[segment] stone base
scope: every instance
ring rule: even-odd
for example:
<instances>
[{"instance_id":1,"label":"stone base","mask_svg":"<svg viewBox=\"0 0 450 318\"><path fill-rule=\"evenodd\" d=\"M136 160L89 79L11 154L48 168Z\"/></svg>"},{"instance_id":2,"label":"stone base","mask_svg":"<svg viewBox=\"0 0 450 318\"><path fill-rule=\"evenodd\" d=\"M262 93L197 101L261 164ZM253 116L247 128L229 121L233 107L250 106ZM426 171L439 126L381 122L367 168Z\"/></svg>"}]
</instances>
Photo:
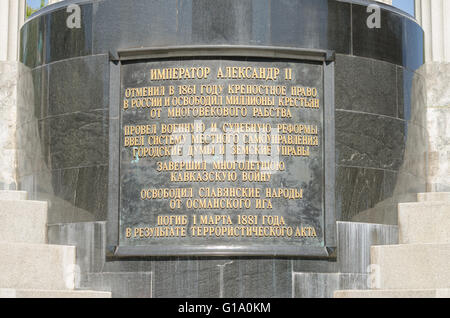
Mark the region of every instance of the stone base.
<instances>
[{"instance_id":1,"label":"stone base","mask_svg":"<svg viewBox=\"0 0 450 318\"><path fill-rule=\"evenodd\" d=\"M282 297L332 297L335 289L366 287L370 262L370 245L398 244L398 230L397 226L357 223L337 222L338 251L338 260L268 259L223 258L219 259L198 258L130 259L106 259L106 222L84 222L84 223L54 224L49 226L49 243L54 244L72 245L77 246L77 264L80 269L81 279L80 283L83 288L110 291L113 297L233 297L259 298ZM309 289L305 282L313 284ZM311 273L321 271L321 274Z\"/></svg>"},{"instance_id":2,"label":"stone base","mask_svg":"<svg viewBox=\"0 0 450 318\"><path fill-rule=\"evenodd\" d=\"M427 201L425 202L409 203L399 204L398 210L399 228L399 244L405 244L440 243L450 243L450 202Z\"/></svg>"},{"instance_id":3,"label":"stone base","mask_svg":"<svg viewBox=\"0 0 450 318\"><path fill-rule=\"evenodd\" d=\"M0 193L0 200L10 200L8 201L15 200L27 200L27 192L25 191L15 191L1 190Z\"/></svg>"},{"instance_id":4,"label":"stone base","mask_svg":"<svg viewBox=\"0 0 450 318\"><path fill-rule=\"evenodd\" d=\"M368 284L369 274L353 274L331 273L294 273L294 298L332 298L335 290L350 289L364 289L368 288Z\"/></svg>"},{"instance_id":5,"label":"stone base","mask_svg":"<svg viewBox=\"0 0 450 318\"><path fill-rule=\"evenodd\" d=\"M75 247L67 246L44 245L38 244L6 243L0 243L0 288L61 290L74 289L75 279Z\"/></svg>"},{"instance_id":6,"label":"stone base","mask_svg":"<svg viewBox=\"0 0 450 318\"><path fill-rule=\"evenodd\" d=\"M374 271L375 284L374 289L446 289L450 288L450 244L415 244L411 245L375 246L371 248L371 257Z\"/></svg>"},{"instance_id":7,"label":"stone base","mask_svg":"<svg viewBox=\"0 0 450 318\"><path fill-rule=\"evenodd\" d=\"M427 89L427 125L429 137L428 180L427 190L431 192L450 192L450 95L450 63L433 62L427 63L423 66L423 72L426 77Z\"/></svg>"},{"instance_id":8,"label":"stone base","mask_svg":"<svg viewBox=\"0 0 450 318\"><path fill-rule=\"evenodd\" d=\"M411 290L342 290L334 292L334 298L450 298L450 289L419 290L415 290L409 289Z\"/></svg>"},{"instance_id":9,"label":"stone base","mask_svg":"<svg viewBox=\"0 0 450 318\"><path fill-rule=\"evenodd\" d=\"M114 298L152 298L152 272L103 272L101 273L90 273L82 283L83 286L89 286L86 288L105 291L112 291L114 294Z\"/></svg>"},{"instance_id":10,"label":"stone base","mask_svg":"<svg viewBox=\"0 0 450 318\"><path fill-rule=\"evenodd\" d=\"M88 290L74 290L78 281L79 269L76 265L76 250L75 246L53 245L47 245L47 210L48 206L47 202L33 201L27 201L27 192L19 191L0 191L0 298L110 298L112 293L108 290L103 290L99 292ZM122 279L122 284L127 284L127 279Z\"/></svg>"},{"instance_id":11,"label":"stone base","mask_svg":"<svg viewBox=\"0 0 450 318\"><path fill-rule=\"evenodd\" d=\"M419 193L417 196L418 202L429 202L433 201L444 202L450 202L450 192L430 192L428 193Z\"/></svg>"},{"instance_id":12,"label":"stone base","mask_svg":"<svg viewBox=\"0 0 450 318\"><path fill-rule=\"evenodd\" d=\"M0 200L0 242L26 243L35 244L47 244L47 202L34 201L18 200L12 201Z\"/></svg>"},{"instance_id":13,"label":"stone base","mask_svg":"<svg viewBox=\"0 0 450 318\"><path fill-rule=\"evenodd\" d=\"M0 190L16 190L17 186L16 181L16 158L17 154L16 137L17 115L17 87L19 63L11 61L0 61L0 127L2 127L0 134Z\"/></svg>"},{"instance_id":14,"label":"stone base","mask_svg":"<svg viewBox=\"0 0 450 318\"><path fill-rule=\"evenodd\" d=\"M86 291L81 291L69 290L63 291L59 290L55 291L49 290L37 290L15 289L0 289L0 298L111 298L111 292Z\"/></svg>"}]
</instances>

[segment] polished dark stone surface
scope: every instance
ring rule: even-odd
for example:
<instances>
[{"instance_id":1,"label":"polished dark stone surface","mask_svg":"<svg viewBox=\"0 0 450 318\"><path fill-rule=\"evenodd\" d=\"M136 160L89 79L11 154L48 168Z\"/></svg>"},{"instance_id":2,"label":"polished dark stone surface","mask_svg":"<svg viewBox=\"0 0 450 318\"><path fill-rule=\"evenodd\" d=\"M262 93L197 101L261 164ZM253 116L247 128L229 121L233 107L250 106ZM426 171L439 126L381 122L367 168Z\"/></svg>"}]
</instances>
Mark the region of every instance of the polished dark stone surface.
<instances>
[{"instance_id":1,"label":"polished dark stone surface","mask_svg":"<svg viewBox=\"0 0 450 318\"><path fill-rule=\"evenodd\" d=\"M194 298L214 297L216 298L220 297L220 264L225 262L212 260L192 259L175 259L152 262L153 272L155 276L154 283L154 297L158 298L165 297Z\"/></svg>"},{"instance_id":2,"label":"polished dark stone surface","mask_svg":"<svg viewBox=\"0 0 450 318\"><path fill-rule=\"evenodd\" d=\"M393 193L392 184L388 181L392 181L389 176L395 173L384 170L364 168L348 167L344 167L338 166L337 171L337 177L339 181L337 191L337 197L339 201L337 204L342 220L350 220L361 211L365 211L372 208L378 203L391 197Z\"/></svg>"},{"instance_id":3,"label":"polished dark stone surface","mask_svg":"<svg viewBox=\"0 0 450 318\"><path fill-rule=\"evenodd\" d=\"M32 71L33 82L34 100L34 118L41 119L47 116L48 98L48 66L43 66L38 68L37 68Z\"/></svg>"},{"instance_id":4,"label":"polished dark stone surface","mask_svg":"<svg viewBox=\"0 0 450 318\"><path fill-rule=\"evenodd\" d=\"M49 201L49 242L55 244L77 245L77 260L82 272L81 287L113 291L113 297L285 297L310 295L303 285L307 282L317 287L317 294L330 291L331 286L356 286L365 276L369 261L368 246L372 244L395 244L396 227L351 223L343 229L338 223L338 249L337 260L218 258L106 259L106 221L108 214L109 126L118 129L117 114L110 113L108 52L122 49L186 45L242 45L277 46L333 50L337 53L335 73L336 132L336 214L339 220L391 224L396 224L396 203L414 200L414 194L425 190L425 163L427 151L424 108L425 98L424 78L416 70L423 62L423 31L412 19L382 6L382 29L371 30L366 27L367 8L360 4L330 0L234 1L179 0L129 0L75 1L71 0L52 5L32 17L21 30L20 59L28 69L21 78L18 86L24 100L19 106L18 118L21 147L18 171L19 189L29 191L31 199ZM69 3L82 3L82 28L72 33L63 28L65 5ZM344 273L323 278L296 273Z\"/></svg>"},{"instance_id":5,"label":"polished dark stone surface","mask_svg":"<svg viewBox=\"0 0 450 318\"><path fill-rule=\"evenodd\" d=\"M424 62L424 33L421 27L417 24L411 20L405 18L404 23L405 32L403 34L404 39L403 42L405 44L403 48L403 58L404 64L410 71L414 71L421 67Z\"/></svg>"},{"instance_id":6,"label":"polished dark stone surface","mask_svg":"<svg viewBox=\"0 0 450 318\"><path fill-rule=\"evenodd\" d=\"M31 40L40 35L45 42L37 49L35 45L36 41L26 41L27 48L22 45L21 51L28 53L20 60L27 61L28 66L33 67L45 63L71 57L93 54L103 54L125 48L223 44L275 46L282 46L334 50L338 53L373 58L408 67L411 71L417 69L423 62L423 32L410 18L395 11L390 11L386 5L381 8L381 29L368 29L366 22L370 14L366 12L367 7L358 3L351 3L332 0L280 0L274 1L244 0L240 1L224 0L215 2L206 0L130 0L76 1L72 0L48 7L32 17L22 30ZM82 3L82 27L76 31L58 28L69 14L64 12L65 3ZM62 41L65 46L58 46ZM43 56L47 57L45 62Z\"/></svg>"},{"instance_id":7,"label":"polished dark stone surface","mask_svg":"<svg viewBox=\"0 0 450 318\"><path fill-rule=\"evenodd\" d=\"M389 170L395 171L399 169L403 161L406 136L405 135L405 122L399 119L355 112L341 111L336 111L336 164L355 167L366 167Z\"/></svg>"},{"instance_id":8,"label":"polished dark stone surface","mask_svg":"<svg viewBox=\"0 0 450 318\"><path fill-rule=\"evenodd\" d=\"M333 298L334 291L339 290L363 290L368 289L367 284L369 280L369 274L347 273L295 273L294 276L293 298ZM313 288L316 286L321 286L321 288Z\"/></svg>"},{"instance_id":9,"label":"polished dark stone surface","mask_svg":"<svg viewBox=\"0 0 450 318\"><path fill-rule=\"evenodd\" d=\"M177 19L176 6L178 1L174 0L161 1L155 0L130 0L126 1L116 0L94 2L94 14L93 29L98 31L93 34L93 50L94 54L105 53L125 48L129 48L159 46L165 46L171 43L175 44L177 38L176 34L177 30L182 28L177 23Z\"/></svg>"},{"instance_id":10,"label":"polished dark stone surface","mask_svg":"<svg viewBox=\"0 0 450 318\"><path fill-rule=\"evenodd\" d=\"M111 49L113 44L118 48L170 45L196 42L202 44L227 42L237 44L252 43L264 46L278 40L280 45L309 46L317 48L333 48L330 39L341 45L347 45L352 42L347 38L349 10L353 10L354 24L359 13L364 13L359 5L333 1L307 1L303 4L318 14L314 17L333 21L326 27L312 24L303 32L287 32L290 19L281 19L283 10L287 11L286 16L302 9L299 1L282 1L276 6L268 6L257 1L244 1L237 4L219 4L220 8L232 13L233 24L228 26L219 14L215 20L193 8L208 8L214 13L215 8L208 1L171 1L163 5L157 1L151 2L133 1L132 5L110 0L83 6L83 31L88 30L91 22L94 30L103 30L103 26L116 18L116 23L110 26L120 29L115 32L94 32L92 39L95 53ZM37 124L27 115L23 119L28 137L36 131L42 160L52 176L51 180L64 180L52 175L68 169L86 169L108 164L108 151L107 147L109 122L107 108L109 103L108 84L109 73L107 55L79 56L89 53L89 37L81 34L72 38L45 35L45 22L49 31L52 23L57 27L64 15L64 10L59 9L48 14L39 15L28 22L23 29L21 58L27 65L34 67L44 62L44 52L51 52L45 47L62 40L69 48L61 51L71 55L59 55L57 50L49 55L52 59L71 58L33 69L32 76L34 98L31 103ZM424 115L419 102L412 103L413 92L423 92L423 80L410 70L386 62L389 58L370 54L368 58L338 54L336 61L336 115L337 165L342 168L371 169L382 175L389 173L395 176L400 169L405 158L405 147L409 132L413 132L415 136L423 136ZM388 52L408 52L409 57L402 60L414 61L417 67L421 60L416 49L421 43L421 29L408 19L395 13L385 13L384 20L390 20L394 30L402 27L396 21L404 19L407 31L402 45L412 44L415 49L390 47ZM364 190L369 198L367 205L343 213L342 202L352 202L357 196L346 191L337 192L337 212L345 215L344 219L360 212L385 197L376 192ZM160 11L155 23L141 24L141 30L133 24L140 19L127 19L127 14L143 15L152 6ZM90 203L82 207L97 220L105 220L105 202L97 204ZM60 192L67 184L68 188L63 196L77 197L75 188L63 181L61 185L55 181L55 186L51 188L58 198ZM106 196L93 191L86 194L92 202L102 202ZM183 9L178 11L178 18L161 20L174 6ZM40 168L36 167L21 174L31 180L31 173L38 173ZM355 37L358 30L353 28L353 54L358 55L354 48L359 46ZM345 188L347 182L338 175L337 182L338 188ZM275 24L258 23L259 19L276 20ZM378 36L373 35L364 41L373 40L373 45L377 46ZM422 182L423 176L415 172L408 175L418 177L417 182ZM351 48L335 48L339 52L349 53ZM78 220L75 214L65 221L72 222ZM407 126L408 121L414 123L416 128L412 130ZM291 23L302 23L310 17L305 17ZM309 34L310 40L302 43L304 34ZM341 24L343 28L330 27L335 23ZM145 29L149 37L141 37ZM207 29L200 21L210 25ZM66 218L55 217L61 222ZM21 114L29 114L25 109ZM408 169L401 174L408 174Z\"/></svg>"},{"instance_id":11,"label":"polished dark stone surface","mask_svg":"<svg viewBox=\"0 0 450 318\"><path fill-rule=\"evenodd\" d=\"M91 290L112 292L115 298L153 298L152 289L152 272L127 273L125 272L103 272L101 273L90 273L86 275L80 285L79 289L84 289Z\"/></svg>"},{"instance_id":12,"label":"polished dark stone surface","mask_svg":"<svg viewBox=\"0 0 450 318\"><path fill-rule=\"evenodd\" d=\"M351 17L351 4L333 1L329 0L328 3L328 12L327 12L330 23L328 24L327 35L328 40L326 46L334 50L339 53L346 54L350 54L352 51L352 43L351 39L352 29L350 15Z\"/></svg>"},{"instance_id":13,"label":"polished dark stone surface","mask_svg":"<svg viewBox=\"0 0 450 318\"><path fill-rule=\"evenodd\" d=\"M286 298L291 297L292 291L292 265L290 260L286 259L245 259L241 260L231 260L223 264L223 280L224 284L223 297L230 297L249 298L253 297L262 298L270 298L277 297Z\"/></svg>"},{"instance_id":14,"label":"polished dark stone surface","mask_svg":"<svg viewBox=\"0 0 450 318\"><path fill-rule=\"evenodd\" d=\"M252 8L254 1L250 0L237 1L229 0L225 0L217 2L201 0L194 0L192 3L192 37L191 41L195 43L216 44L229 43L227 44L252 43L253 12Z\"/></svg>"},{"instance_id":15,"label":"polished dark stone surface","mask_svg":"<svg viewBox=\"0 0 450 318\"><path fill-rule=\"evenodd\" d=\"M43 130L48 129L49 140L48 141L48 154L52 169L56 169L91 166L94 165L107 164L108 152L108 138L107 134L108 128L107 115L107 111L101 110L96 111L78 112L65 114L60 116L55 116L42 120Z\"/></svg>"},{"instance_id":16,"label":"polished dark stone surface","mask_svg":"<svg viewBox=\"0 0 450 318\"><path fill-rule=\"evenodd\" d=\"M72 13L68 12L64 9L55 11L51 15L47 15L45 20L46 32L46 63L50 63L56 61L79 56L92 55L92 13L93 9L92 4L87 5L81 5L80 18L82 22L80 28L74 27L69 28L67 22L68 18Z\"/></svg>"},{"instance_id":17,"label":"polished dark stone surface","mask_svg":"<svg viewBox=\"0 0 450 318\"><path fill-rule=\"evenodd\" d=\"M91 112L95 110L107 109L109 105L109 63L106 55L92 56L53 63L49 67L49 75L52 79L49 83L49 96L47 113L45 117L49 117L76 112Z\"/></svg>"},{"instance_id":18,"label":"polished dark stone surface","mask_svg":"<svg viewBox=\"0 0 450 318\"><path fill-rule=\"evenodd\" d=\"M40 65L44 64L44 50L46 46L45 43L45 26L44 17L40 16L31 20L25 24L22 28L20 32L20 43L19 60L23 63L28 67L33 68Z\"/></svg>"},{"instance_id":19,"label":"polished dark stone surface","mask_svg":"<svg viewBox=\"0 0 450 318\"><path fill-rule=\"evenodd\" d=\"M397 67L391 63L387 63L372 59L356 57L350 57L338 54L336 60L336 110L349 110L359 112L389 116L394 118L398 116L397 85L398 85L397 74Z\"/></svg>"},{"instance_id":20,"label":"polished dark stone surface","mask_svg":"<svg viewBox=\"0 0 450 318\"><path fill-rule=\"evenodd\" d=\"M399 113L399 117L422 127L427 127L426 116L426 108L423 106L426 101L426 89L424 77L417 72L415 73L403 68L398 67L397 71L398 85Z\"/></svg>"},{"instance_id":21,"label":"polished dark stone surface","mask_svg":"<svg viewBox=\"0 0 450 318\"><path fill-rule=\"evenodd\" d=\"M385 61L405 66L403 58L403 39L404 27L403 22L404 18L392 12L381 10L381 24L380 28L369 28L367 25L367 20L370 14L366 12L367 8L364 6L352 5L352 25L353 35L352 39L353 45L353 55L367 57Z\"/></svg>"},{"instance_id":22,"label":"polished dark stone surface","mask_svg":"<svg viewBox=\"0 0 450 318\"><path fill-rule=\"evenodd\" d=\"M243 298L316 297L323 296L325 291L329 293L340 286L355 286L345 285L347 277L366 277L370 271L370 245L398 244L398 230L396 226L344 222L338 222L337 226L339 255L337 261L293 259L259 258L153 258L105 259L106 239L106 222L86 222L82 223L60 224L49 225L49 244L77 245L77 263L81 271L79 288L111 291L114 297L177 297L181 298L216 297ZM336 286L323 280L314 280L314 275L322 275L331 276L331 282L345 280L341 285ZM305 283L299 283L299 278L303 279ZM368 287L364 284L357 286Z\"/></svg>"}]
</instances>

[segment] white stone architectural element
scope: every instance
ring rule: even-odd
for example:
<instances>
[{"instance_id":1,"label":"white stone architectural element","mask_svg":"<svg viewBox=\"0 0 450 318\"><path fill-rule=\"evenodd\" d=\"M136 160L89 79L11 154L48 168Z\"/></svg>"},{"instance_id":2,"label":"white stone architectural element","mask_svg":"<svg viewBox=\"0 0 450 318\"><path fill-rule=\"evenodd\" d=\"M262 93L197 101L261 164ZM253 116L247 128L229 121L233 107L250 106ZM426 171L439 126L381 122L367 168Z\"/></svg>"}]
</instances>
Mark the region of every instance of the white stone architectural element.
<instances>
[{"instance_id":1,"label":"white stone architectural element","mask_svg":"<svg viewBox=\"0 0 450 318\"><path fill-rule=\"evenodd\" d=\"M18 62L14 61L0 61L0 127L3 127L0 131L0 189L17 189L16 178L16 159L17 149L16 144L17 108L17 94Z\"/></svg>"},{"instance_id":2,"label":"white stone architectural element","mask_svg":"<svg viewBox=\"0 0 450 318\"><path fill-rule=\"evenodd\" d=\"M450 202L440 201L424 201L426 202L403 203L399 204L398 211L398 221L400 230L399 235L399 244L416 244L443 243L450 244L450 233L448 230L450 227Z\"/></svg>"},{"instance_id":3,"label":"white stone architectural element","mask_svg":"<svg viewBox=\"0 0 450 318\"><path fill-rule=\"evenodd\" d=\"M450 62L450 22L448 18L450 14L450 1L446 0L416 0L415 4L416 18L425 31L425 56L426 62Z\"/></svg>"},{"instance_id":4,"label":"white stone architectural element","mask_svg":"<svg viewBox=\"0 0 450 318\"><path fill-rule=\"evenodd\" d=\"M412 203L399 204L399 245L371 246L371 290L364 291L358 290L335 291L334 297L339 298L398 298L409 297L413 298L442 297L450 298L450 238L448 233L450 214L450 198L449 193L437 193L432 195L423 193L417 196L418 202Z\"/></svg>"},{"instance_id":5,"label":"white stone architectural element","mask_svg":"<svg viewBox=\"0 0 450 318\"><path fill-rule=\"evenodd\" d=\"M16 168L16 143L15 139L16 135L17 101L18 56L19 46L19 29L23 25L25 17L25 0L1 0L0 3L0 127L4 127L0 133L0 189L16 189L15 166Z\"/></svg>"},{"instance_id":6,"label":"white stone architectural element","mask_svg":"<svg viewBox=\"0 0 450 318\"><path fill-rule=\"evenodd\" d=\"M76 261L76 247L61 245L47 245L47 218L48 206L47 202L33 201L26 200L28 194L22 191L14 192L0 190L0 298L111 298L111 292L76 290L79 284L79 273Z\"/></svg>"},{"instance_id":7,"label":"white stone architectural element","mask_svg":"<svg viewBox=\"0 0 450 318\"><path fill-rule=\"evenodd\" d=\"M335 292L335 298L450 298L450 289L433 289L425 290L403 289L397 290L357 290L339 291Z\"/></svg>"},{"instance_id":8,"label":"white stone architectural element","mask_svg":"<svg viewBox=\"0 0 450 318\"><path fill-rule=\"evenodd\" d=\"M0 200L0 242L28 243L31 244L47 244L47 215L48 203L40 201L20 200ZM25 228L29 229L26 231L22 230Z\"/></svg>"},{"instance_id":9,"label":"white stone architectural element","mask_svg":"<svg viewBox=\"0 0 450 318\"><path fill-rule=\"evenodd\" d=\"M25 16L25 0L1 0L0 5L0 61L18 61L19 36L19 31L24 22Z\"/></svg>"},{"instance_id":10,"label":"white stone architectural element","mask_svg":"<svg viewBox=\"0 0 450 318\"><path fill-rule=\"evenodd\" d=\"M450 1L446 0L416 0L415 5L416 17L418 21L423 28L425 33L425 59L426 63L423 68L423 74L426 78L427 84L427 113L428 121L427 125L429 136L429 154L428 191L450 191L450 72L450 22L447 17L450 16Z\"/></svg>"},{"instance_id":11,"label":"white stone architectural element","mask_svg":"<svg viewBox=\"0 0 450 318\"><path fill-rule=\"evenodd\" d=\"M450 192L450 62L427 62L423 68L423 72L426 77L427 87L427 128L429 136L428 191L435 192Z\"/></svg>"}]
</instances>

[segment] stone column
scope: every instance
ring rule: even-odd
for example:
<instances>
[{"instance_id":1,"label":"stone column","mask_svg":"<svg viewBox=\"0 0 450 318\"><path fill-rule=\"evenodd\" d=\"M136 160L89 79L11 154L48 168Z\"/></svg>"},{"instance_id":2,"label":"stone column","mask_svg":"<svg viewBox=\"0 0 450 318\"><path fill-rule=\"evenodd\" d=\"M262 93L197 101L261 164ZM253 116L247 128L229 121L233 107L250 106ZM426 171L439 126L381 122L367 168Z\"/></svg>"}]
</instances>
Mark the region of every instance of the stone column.
<instances>
[{"instance_id":1,"label":"stone column","mask_svg":"<svg viewBox=\"0 0 450 318\"><path fill-rule=\"evenodd\" d=\"M425 57L426 63L423 69L423 73L426 77L427 85L427 109L430 155L429 160L428 183L429 191L435 192L450 191L450 22L447 17L450 16L450 1L446 0L416 0L416 17L418 21L422 26L425 32Z\"/></svg>"},{"instance_id":2,"label":"stone column","mask_svg":"<svg viewBox=\"0 0 450 318\"><path fill-rule=\"evenodd\" d=\"M17 107L17 83L19 66L18 62L19 34L19 30L25 19L25 0L1 0L0 3L0 127L3 127L0 131L0 189L16 189L16 158L17 154L16 137Z\"/></svg>"},{"instance_id":3,"label":"stone column","mask_svg":"<svg viewBox=\"0 0 450 318\"><path fill-rule=\"evenodd\" d=\"M448 19L448 14L450 14L450 2L445 0L416 0L416 18L423 28L425 32L425 54L426 62L450 62L450 22Z\"/></svg>"},{"instance_id":4,"label":"stone column","mask_svg":"<svg viewBox=\"0 0 450 318\"><path fill-rule=\"evenodd\" d=\"M0 5L0 61L17 61L18 57L19 30L25 19L25 0L1 0Z\"/></svg>"}]
</instances>

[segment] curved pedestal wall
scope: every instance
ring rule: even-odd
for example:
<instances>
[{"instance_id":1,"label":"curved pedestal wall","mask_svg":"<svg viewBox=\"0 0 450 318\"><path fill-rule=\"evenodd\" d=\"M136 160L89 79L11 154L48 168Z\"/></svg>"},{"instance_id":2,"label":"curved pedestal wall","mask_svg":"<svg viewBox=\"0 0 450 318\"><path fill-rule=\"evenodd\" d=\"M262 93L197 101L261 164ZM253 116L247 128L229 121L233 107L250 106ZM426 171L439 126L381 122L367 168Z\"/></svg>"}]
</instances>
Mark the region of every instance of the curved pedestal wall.
<instances>
[{"instance_id":1,"label":"curved pedestal wall","mask_svg":"<svg viewBox=\"0 0 450 318\"><path fill-rule=\"evenodd\" d=\"M365 23L369 16L364 5L321 0L245 1L201 1L187 0L155 1L143 0L123 1L106 0L102 1L66 1L49 7L27 22L21 32L21 60L24 65L20 82L19 121L19 179L22 189L30 191L36 199L51 198L50 223L106 220L107 206L109 77L109 53L120 49L192 45L248 45L332 50L336 52L335 89L336 153L336 210L339 220L349 221L353 219L395 224L395 210L391 207L399 200L410 200L409 195L425 190L426 131L424 105L425 96L423 78L417 70L423 62L422 48L423 36L421 28L410 18L383 8L381 12L381 29L369 29ZM81 28L67 28L66 4L73 2L81 4Z\"/></svg>"},{"instance_id":2,"label":"curved pedestal wall","mask_svg":"<svg viewBox=\"0 0 450 318\"><path fill-rule=\"evenodd\" d=\"M396 203L415 199L415 194L426 190L426 161L427 157L424 78L419 70L423 62L423 31L412 19L388 6L381 6L381 28L370 29L367 25L369 14L363 1L301 0L262 1L258 0L164 0L94 0L88 1L65 1L48 7L29 19L21 30L20 60L23 64L19 83L18 126L18 170L20 189L29 191L32 198L50 201L50 238L63 243L77 243L61 238L70 226L97 235L105 235L102 229L107 218L109 121L109 54L120 50L145 47L150 48L202 45L232 45L284 47L335 51L336 55L335 70L336 212L337 220L392 224L397 224ZM242 275L248 267L270 275L280 273L270 278L280 282L279 290L269 289L267 296L291 296L291 260L250 260L233 269ZM183 263L186 267L194 266L197 272L224 278L225 261L198 260ZM147 279L145 271L156 273L154 262L138 265L119 261L110 263L109 272L139 270L143 280ZM75 2L81 6L81 28L68 28L66 6ZM161 275L168 275L176 262L167 261ZM242 292L242 285L240 291L230 292L227 296L261 295ZM307 263L293 267L297 270L317 267ZM158 296L174 296L176 292L164 291L156 292ZM79 222L95 222L87 228ZM102 262L93 260L93 268ZM207 295L221 296L211 291ZM172 280L167 276L162 283Z\"/></svg>"}]
</instances>

